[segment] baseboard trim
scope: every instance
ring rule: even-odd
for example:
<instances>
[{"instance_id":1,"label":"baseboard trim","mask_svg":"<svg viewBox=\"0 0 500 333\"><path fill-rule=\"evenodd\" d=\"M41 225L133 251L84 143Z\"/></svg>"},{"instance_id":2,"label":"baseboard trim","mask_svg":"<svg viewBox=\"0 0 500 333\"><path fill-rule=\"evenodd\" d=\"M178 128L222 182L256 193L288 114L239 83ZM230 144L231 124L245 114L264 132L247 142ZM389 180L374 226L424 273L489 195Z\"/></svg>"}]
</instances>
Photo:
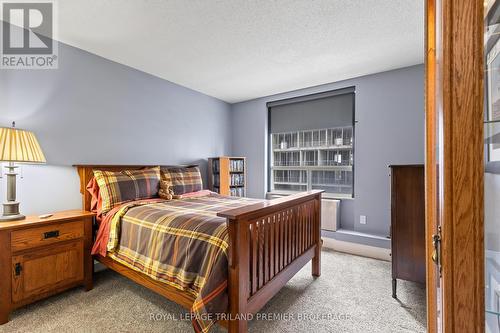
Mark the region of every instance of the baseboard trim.
<instances>
[{"instance_id":1,"label":"baseboard trim","mask_svg":"<svg viewBox=\"0 0 500 333\"><path fill-rule=\"evenodd\" d=\"M323 247L335 250L336 251L357 255L377 259L388 261L391 261L391 250L389 249L377 247L355 243L336 240L337 239L323 237Z\"/></svg>"}]
</instances>

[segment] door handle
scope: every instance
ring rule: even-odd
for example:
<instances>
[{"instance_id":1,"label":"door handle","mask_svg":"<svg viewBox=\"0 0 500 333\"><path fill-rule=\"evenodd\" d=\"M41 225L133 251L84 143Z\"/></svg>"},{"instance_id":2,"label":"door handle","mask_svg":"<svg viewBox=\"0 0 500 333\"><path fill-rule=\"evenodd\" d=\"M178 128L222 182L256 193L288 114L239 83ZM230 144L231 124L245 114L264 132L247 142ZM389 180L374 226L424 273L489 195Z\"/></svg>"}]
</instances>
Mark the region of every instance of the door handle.
<instances>
[{"instance_id":1,"label":"door handle","mask_svg":"<svg viewBox=\"0 0 500 333\"><path fill-rule=\"evenodd\" d=\"M432 237L433 248L432 259L435 264L439 264L439 255L438 251L440 239L440 236L437 234L433 234Z\"/></svg>"},{"instance_id":2,"label":"door handle","mask_svg":"<svg viewBox=\"0 0 500 333\"><path fill-rule=\"evenodd\" d=\"M440 276L441 276L442 259L441 258L441 239L442 241L441 232L441 227L438 227L438 232L437 234L433 234L432 237L433 250L431 258L433 262L437 265Z\"/></svg>"}]
</instances>

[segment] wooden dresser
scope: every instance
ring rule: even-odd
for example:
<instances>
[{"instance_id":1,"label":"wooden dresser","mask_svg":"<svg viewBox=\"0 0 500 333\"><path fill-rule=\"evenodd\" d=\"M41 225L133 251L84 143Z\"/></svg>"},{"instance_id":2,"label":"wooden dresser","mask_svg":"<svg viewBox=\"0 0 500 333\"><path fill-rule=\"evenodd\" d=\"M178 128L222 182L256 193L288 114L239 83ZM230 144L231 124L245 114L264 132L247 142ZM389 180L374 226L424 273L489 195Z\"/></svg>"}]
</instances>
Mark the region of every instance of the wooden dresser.
<instances>
[{"instance_id":1,"label":"wooden dresser","mask_svg":"<svg viewBox=\"0 0 500 333\"><path fill-rule=\"evenodd\" d=\"M396 289L397 279L401 279L425 284L425 212L424 169L424 165L390 165L391 184L391 239L392 271L392 296L396 299Z\"/></svg>"},{"instance_id":2,"label":"wooden dresser","mask_svg":"<svg viewBox=\"0 0 500 333\"><path fill-rule=\"evenodd\" d=\"M0 325L8 322L9 315L12 310L35 301L76 286L83 285L87 291L93 288L92 277L93 264L91 254L93 213L78 210L55 213L52 217L44 219L34 216L27 217L24 221L0 222Z\"/></svg>"}]
</instances>

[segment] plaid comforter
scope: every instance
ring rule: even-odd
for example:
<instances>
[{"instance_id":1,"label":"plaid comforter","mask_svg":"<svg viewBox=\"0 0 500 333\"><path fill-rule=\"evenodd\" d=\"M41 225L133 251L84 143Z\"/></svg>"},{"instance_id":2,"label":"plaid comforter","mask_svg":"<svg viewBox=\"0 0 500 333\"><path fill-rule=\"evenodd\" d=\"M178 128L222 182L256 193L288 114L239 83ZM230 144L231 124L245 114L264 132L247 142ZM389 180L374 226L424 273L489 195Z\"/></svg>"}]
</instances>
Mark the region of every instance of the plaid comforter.
<instances>
[{"instance_id":1,"label":"plaid comforter","mask_svg":"<svg viewBox=\"0 0 500 333\"><path fill-rule=\"evenodd\" d=\"M207 196L151 203L143 202L133 202L124 204L111 219L107 249L110 257L128 267L146 274L156 280L161 281L190 294L195 301L192 307L193 326L197 332L207 332L217 319L217 314L226 313L228 308L227 286L228 270L227 252L228 246L228 235L225 219L215 216L218 212L258 202L253 199L226 197L215 194L211 194Z\"/></svg>"}]
</instances>

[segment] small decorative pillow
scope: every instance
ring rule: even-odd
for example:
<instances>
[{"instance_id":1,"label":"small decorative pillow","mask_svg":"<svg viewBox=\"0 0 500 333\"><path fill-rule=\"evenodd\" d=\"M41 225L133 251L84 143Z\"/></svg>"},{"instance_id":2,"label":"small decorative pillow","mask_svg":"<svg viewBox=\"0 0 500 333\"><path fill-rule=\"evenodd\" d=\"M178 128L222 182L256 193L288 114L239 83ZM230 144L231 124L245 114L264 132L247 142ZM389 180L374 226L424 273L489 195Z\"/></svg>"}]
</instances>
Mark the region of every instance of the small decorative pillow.
<instances>
[{"instance_id":1,"label":"small decorative pillow","mask_svg":"<svg viewBox=\"0 0 500 333\"><path fill-rule=\"evenodd\" d=\"M161 181L160 182L160 186L159 195L161 199L168 200L172 200L174 196L174 193L171 186L169 182L163 180Z\"/></svg>"},{"instance_id":2,"label":"small decorative pillow","mask_svg":"<svg viewBox=\"0 0 500 333\"><path fill-rule=\"evenodd\" d=\"M186 193L194 192L199 191L203 189L203 184L201 174L199 168L195 166L196 167L177 167L161 168L161 174L162 180L169 183L175 195L182 195Z\"/></svg>"},{"instance_id":3,"label":"small decorative pillow","mask_svg":"<svg viewBox=\"0 0 500 333\"><path fill-rule=\"evenodd\" d=\"M111 171L99 170L94 170L94 176L99 186L100 193L102 198L102 213L104 214L121 203L127 201L151 198L158 196L160 177L160 167L155 167L146 169L134 170Z\"/></svg>"}]
</instances>

